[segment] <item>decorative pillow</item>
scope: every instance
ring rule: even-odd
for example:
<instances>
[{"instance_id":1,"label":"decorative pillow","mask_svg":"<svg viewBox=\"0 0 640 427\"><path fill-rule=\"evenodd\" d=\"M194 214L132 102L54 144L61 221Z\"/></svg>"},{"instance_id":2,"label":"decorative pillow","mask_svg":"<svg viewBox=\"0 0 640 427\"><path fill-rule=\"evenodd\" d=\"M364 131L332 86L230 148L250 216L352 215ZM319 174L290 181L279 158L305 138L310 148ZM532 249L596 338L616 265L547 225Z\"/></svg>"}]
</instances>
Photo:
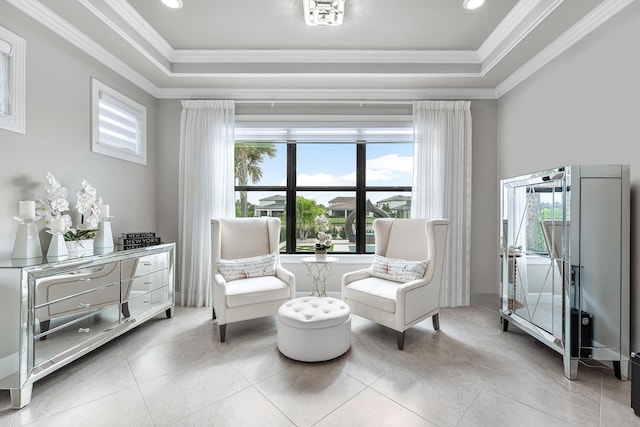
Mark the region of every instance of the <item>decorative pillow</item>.
<instances>
[{"instance_id":1,"label":"decorative pillow","mask_svg":"<svg viewBox=\"0 0 640 427\"><path fill-rule=\"evenodd\" d=\"M428 261L411 261L400 259L387 258L379 255L375 255L373 263L371 267L371 275L388 280L404 283L414 280L422 278L426 272Z\"/></svg>"},{"instance_id":2,"label":"decorative pillow","mask_svg":"<svg viewBox=\"0 0 640 427\"><path fill-rule=\"evenodd\" d=\"M275 275L276 262L277 258L277 252L271 254L247 258L228 260L218 259L218 272L224 277L226 281L255 277Z\"/></svg>"}]
</instances>

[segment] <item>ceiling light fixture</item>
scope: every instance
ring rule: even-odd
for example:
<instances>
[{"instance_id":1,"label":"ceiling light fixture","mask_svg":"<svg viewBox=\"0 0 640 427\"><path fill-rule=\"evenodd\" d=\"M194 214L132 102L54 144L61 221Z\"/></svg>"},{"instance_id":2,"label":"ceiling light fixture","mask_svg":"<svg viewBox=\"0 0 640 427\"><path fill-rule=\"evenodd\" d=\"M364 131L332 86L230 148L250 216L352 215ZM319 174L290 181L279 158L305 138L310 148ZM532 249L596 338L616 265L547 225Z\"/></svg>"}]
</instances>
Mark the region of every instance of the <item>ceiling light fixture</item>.
<instances>
[{"instance_id":1,"label":"ceiling light fixture","mask_svg":"<svg viewBox=\"0 0 640 427\"><path fill-rule=\"evenodd\" d=\"M161 0L164 5L170 8L175 9L179 9L183 7L183 3L182 0Z\"/></svg>"},{"instance_id":2,"label":"ceiling light fixture","mask_svg":"<svg viewBox=\"0 0 640 427\"><path fill-rule=\"evenodd\" d=\"M344 13L344 6L345 0L303 0L303 5L305 17L305 23L310 26L336 26L342 24Z\"/></svg>"},{"instance_id":3,"label":"ceiling light fixture","mask_svg":"<svg viewBox=\"0 0 640 427\"><path fill-rule=\"evenodd\" d=\"M484 4L484 0L464 0L463 3L463 7L466 9L471 10L476 9L480 7Z\"/></svg>"}]
</instances>

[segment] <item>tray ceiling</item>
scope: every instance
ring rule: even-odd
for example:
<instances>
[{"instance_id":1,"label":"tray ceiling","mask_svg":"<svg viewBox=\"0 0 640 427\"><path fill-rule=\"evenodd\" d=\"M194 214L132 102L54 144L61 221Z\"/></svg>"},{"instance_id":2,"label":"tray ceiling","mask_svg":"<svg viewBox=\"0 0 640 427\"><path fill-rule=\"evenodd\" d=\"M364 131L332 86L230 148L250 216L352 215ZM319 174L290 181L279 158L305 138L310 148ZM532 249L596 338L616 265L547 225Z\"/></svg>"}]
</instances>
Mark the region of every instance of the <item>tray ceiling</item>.
<instances>
[{"instance_id":1,"label":"tray ceiling","mask_svg":"<svg viewBox=\"0 0 640 427\"><path fill-rule=\"evenodd\" d=\"M429 97L452 98L498 98L634 0L487 0L480 9L469 11L462 8L462 0L346 0L344 24L337 27L309 27L304 24L301 0L183 0L184 8L177 10L167 8L158 0L6 0L11 4L71 42L153 95L160 98L207 97L245 99L413 99Z\"/></svg>"}]
</instances>

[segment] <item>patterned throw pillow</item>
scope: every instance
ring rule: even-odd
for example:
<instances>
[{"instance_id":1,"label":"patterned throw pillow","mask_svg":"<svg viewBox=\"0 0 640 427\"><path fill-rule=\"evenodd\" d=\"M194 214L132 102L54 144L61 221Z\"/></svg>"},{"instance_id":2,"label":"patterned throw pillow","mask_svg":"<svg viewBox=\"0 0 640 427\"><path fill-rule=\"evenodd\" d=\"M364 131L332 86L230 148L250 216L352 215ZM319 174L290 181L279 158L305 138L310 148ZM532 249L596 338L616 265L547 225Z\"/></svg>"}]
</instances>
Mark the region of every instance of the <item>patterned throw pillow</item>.
<instances>
[{"instance_id":1,"label":"patterned throw pillow","mask_svg":"<svg viewBox=\"0 0 640 427\"><path fill-rule=\"evenodd\" d=\"M423 277L427 269L428 261L411 261L400 259L387 258L379 255L375 255L373 263L371 267L371 275L388 280L404 283Z\"/></svg>"},{"instance_id":2,"label":"patterned throw pillow","mask_svg":"<svg viewBox=\"0 0 640 427\"><path fill-rule=\"evenodd\" d=\"M228 281L264 276L271 276L275 275L277 253L248 258L228 260L218 259L218 272Z\"/></svg>"}]
</instances>

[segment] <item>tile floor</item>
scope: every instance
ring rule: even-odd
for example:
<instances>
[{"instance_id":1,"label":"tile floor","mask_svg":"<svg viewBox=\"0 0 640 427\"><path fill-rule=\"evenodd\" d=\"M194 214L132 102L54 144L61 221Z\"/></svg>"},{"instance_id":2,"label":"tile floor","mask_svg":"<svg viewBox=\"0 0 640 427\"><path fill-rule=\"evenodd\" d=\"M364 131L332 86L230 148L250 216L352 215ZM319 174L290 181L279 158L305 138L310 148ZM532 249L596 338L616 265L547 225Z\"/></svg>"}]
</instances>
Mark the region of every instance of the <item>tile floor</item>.
<instances>
[{"instance_id":1,"label":"tile floor","mask_svg":"<svg viewBox=\"0 0 640 427\"><path fill-rule=\"evenodd\" d=\"M359 317L353 317L352 348L343 356L333 361L311 364L292 361L280 355L276 346L276 324L272 317L228 325L226 343L219 343L216 324L210 320L210 310L177 307L174 318L166 319L160 316L36 383L31 404L19 411L11 410L8 391L0 391L0 426L251 426L571 426L640 426L640 418L635 417L629 403L631 383L617 380L610 369L579 367L579 380L569 381L563 375L562 360L558 354L512 327L509 332L502 332L496 307L484 301L468 307L444 309L440 316L441 330L434 332L430 318L407 332L405 351L397 351L394 333Z\"/></svg>"}]
</instances>

